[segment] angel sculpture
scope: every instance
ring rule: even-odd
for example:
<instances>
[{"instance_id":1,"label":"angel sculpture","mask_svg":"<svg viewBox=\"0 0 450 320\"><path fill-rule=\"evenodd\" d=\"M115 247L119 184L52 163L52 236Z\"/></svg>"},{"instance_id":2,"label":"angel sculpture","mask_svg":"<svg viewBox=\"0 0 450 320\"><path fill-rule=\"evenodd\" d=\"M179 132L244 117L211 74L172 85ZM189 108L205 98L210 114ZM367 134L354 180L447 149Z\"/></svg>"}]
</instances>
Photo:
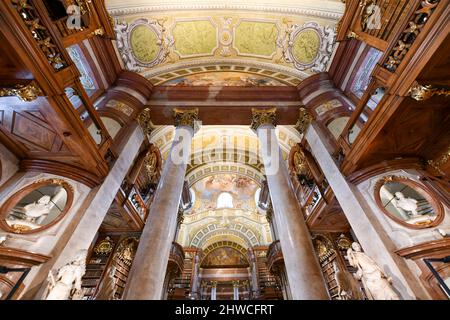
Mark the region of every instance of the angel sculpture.
<instances>
[{"instance_id":1,"label":"angel sculpture","mask_svg":"<svg viewBox=\"0 0 450 320\"><path fill-rule=\"evenodd\" d=\"M363 253L360 245L355 241L347 251L347 255L349 262L352 266L357 268L357 271L355 275L357 279L362 281L364 287L368 297L372 300L399 300L399 297L392 287L392 280L388 278L375 262L370 257Z\"/></svg>"},{"instance_id":2,"label":"angel sculpture","mask_svg":"<svg viewBox=\"0 0 450 320\"><path fill-rule=\"evenodd\" d=\"M51 270L49 273L48 280L49 284L47 288L47 293L46 300L81 300L83 297L83 292L81 286L83 277L86 271L86 265L87 250L81 250L76 256L73 261L61 267L58 271L56 277L53 274Z\"/></svg>"}]
</instances>

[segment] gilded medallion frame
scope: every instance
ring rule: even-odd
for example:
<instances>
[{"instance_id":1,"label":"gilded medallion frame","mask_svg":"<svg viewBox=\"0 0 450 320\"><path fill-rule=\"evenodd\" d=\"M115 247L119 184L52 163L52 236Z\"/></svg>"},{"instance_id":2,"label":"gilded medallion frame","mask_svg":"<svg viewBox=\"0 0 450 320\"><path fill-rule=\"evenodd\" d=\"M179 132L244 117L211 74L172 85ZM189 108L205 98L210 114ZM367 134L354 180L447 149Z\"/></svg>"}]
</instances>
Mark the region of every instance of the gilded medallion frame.
<instances>
[{"instance_id":1,"label":"gilded medallion frame","mask_svg":"<svg viewBox=\"0 0 450 320\"><path fill-rule=\"evenodd\" d=\"M9 197L0 208L0 228L7 232L12 233L26 235L39 233L50 228L60 222L66 215L73 205L74 195L73 187L67 182L61 179L43 179L27 185ZM67 194L67 199L65 207L59 215L51 222L36 229L30 230L17 230L12 227L6 222L6 218L9 216L11 209L15 207L20 200L34 190L49 185L59 185L63 187Z\"/></svg>"},{"instance_id":2,"label":"gilded medallion frame","mask_svg":"<svg viewBox=\"0 0 450 320\"><path fill-rule=\"evenodd\" d=\"M432 190L425 186L409 178L400 176L387 176L377 181L374 188L374 197L377 205L386 216L391 220L404 227L417 230L430 228L438 226L443 220L445 216L445 212L442 204ZM432 207L436 215L436 219L430 223L422 225L416 225L408 223L404 221L397 217L384 207L383 204L380 193L381 187L389 182L397 182L405 185L409 187L424 197Z\"/></svg>"}]
</instances>

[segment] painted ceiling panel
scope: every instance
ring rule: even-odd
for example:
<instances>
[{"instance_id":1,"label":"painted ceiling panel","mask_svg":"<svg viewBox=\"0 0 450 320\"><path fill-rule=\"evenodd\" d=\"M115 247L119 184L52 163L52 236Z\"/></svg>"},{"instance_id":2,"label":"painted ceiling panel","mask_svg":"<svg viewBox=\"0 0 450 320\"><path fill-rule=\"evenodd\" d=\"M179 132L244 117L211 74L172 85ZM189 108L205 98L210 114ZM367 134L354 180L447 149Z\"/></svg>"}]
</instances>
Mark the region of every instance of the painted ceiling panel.
<instances>
[{"instance_id":1,"label":"painted ceiling panel","mask_svg":"<svg viewBox=\"0 0 450 320\"><path fill-rule=\"evenodd\" d=\"M336 25L344 10L344 5L338 1L269 1L264 8L262 3L251 1L239 6L236 1L183 1L183 5L168 1L142 1L137 0L125 2L108 0L107 5L115 21L117 36L117 48L126 68L142 74L155 84L178 78L184 75L209 71L201 68L215 68L219 65L228 71L232 68L248 68L257 70L268 78L286 79L287 83L294 85L314 73L326 71L330 63L335 48Z\"/></svg>"}]
</instances>

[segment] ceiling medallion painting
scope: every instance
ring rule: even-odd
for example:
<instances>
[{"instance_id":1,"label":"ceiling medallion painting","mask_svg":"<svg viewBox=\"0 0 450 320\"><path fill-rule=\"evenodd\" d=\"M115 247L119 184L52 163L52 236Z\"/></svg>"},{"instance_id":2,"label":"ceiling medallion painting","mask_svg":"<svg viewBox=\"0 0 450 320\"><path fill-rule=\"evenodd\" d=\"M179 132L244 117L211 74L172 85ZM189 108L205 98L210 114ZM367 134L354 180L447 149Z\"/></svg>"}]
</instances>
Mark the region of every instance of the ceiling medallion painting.
<instances>
[{"instance_id":1,"label":"ceiling medallion painting","mask_svg":"<svg viewBox=\"0 0 450 320\"><path fill-rule=\"evenodd\" d=\"M323 27L314 22L308 22L307 24L301 25L294 24L288 29L286 38L284 41L284 57L287 62L293 63L296 68L300 70L310 69L315 72L321 72L325 71L333 52L335 42L336 32L335 28L329 26Z\"/></svg>"},{"instance_id":2,"label":"ceiling medallion painting","mask_svg":"<svg viewBox=\"0 0 450 320\"><path fill-rule=\"evenodd\" d=\"M247 261L244 256L240 252L233 248L229 247L222 247L214 250L207 255L203 260L201 264L202 268L214 268L235 267L248 267L249 265Z\"/></svg>"},{"instance_id":3,"label":"ceiling medallion painting","mask_svg":"<svg viewBox=\"0 0 450 320\"><path fill-rule=\"evenodd\" d=\"M129 24L124 21L115 25L115 29L117 34L117 45L122 59L129 70L139 72L143 71L143 67L149 68L161 63L165 60L169 52L167 48L173 44L164 34L165 30L163 24L163 20L157 20L139 19Z\"/></svg>"},{"instance_id":4,"label":"ceiling medallion painting","mask_svg":"<svg viewBox=\"0 0 450 320\"><path fill-rule=\"evenodd\" d=\"M163 84L169 86L219 86L221 87L226 86L242 86L247 87L270 86L285 86L286 84L278 80L260 75L249 74L240 72L212 72L208 73L196 74L184 76L169 81Z\"/></svg>"},{"instance_id":5,"label":"ceiling medallion painting","mask_svg":"<svg viewBox=\"0 0 450 320\"><path fill-rule=\"evenodd\" d=\"M218 42L218 30L215 24L209 19L197 19L189 20L177 20L172 31L172 35L174 43L174 50L181 58L185 58L202 56L213 55L215 50L219 47Z\"/></svg>"}]
</instances>

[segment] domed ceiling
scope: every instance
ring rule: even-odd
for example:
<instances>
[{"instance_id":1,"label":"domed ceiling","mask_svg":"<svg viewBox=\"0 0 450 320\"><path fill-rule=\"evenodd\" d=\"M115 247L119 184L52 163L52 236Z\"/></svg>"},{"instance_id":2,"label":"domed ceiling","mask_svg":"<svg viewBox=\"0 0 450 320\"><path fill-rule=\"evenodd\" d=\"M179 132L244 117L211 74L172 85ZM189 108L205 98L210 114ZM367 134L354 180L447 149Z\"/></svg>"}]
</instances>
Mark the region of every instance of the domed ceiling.
<instances>
[{"instance_id":1,"label":"domed ceiling","mask_svg":"<svg viewBox=\"0 0 450 320\"><path fill-rule=\"evenodd\" d=\"M344 10L344 4L337 0L298 1L288 0L244 1L210 1L188 0L181 1L109 0L106 5L115 22L116 26L118 51L126 68L140 73L148 78L154 85L222 85L225 78L237 85L297 85L309 75L327 70L335 48L335 28ZM204 78L204 73L232 72L226 76L216 75Z\"/></svg>"}]
</instances>

